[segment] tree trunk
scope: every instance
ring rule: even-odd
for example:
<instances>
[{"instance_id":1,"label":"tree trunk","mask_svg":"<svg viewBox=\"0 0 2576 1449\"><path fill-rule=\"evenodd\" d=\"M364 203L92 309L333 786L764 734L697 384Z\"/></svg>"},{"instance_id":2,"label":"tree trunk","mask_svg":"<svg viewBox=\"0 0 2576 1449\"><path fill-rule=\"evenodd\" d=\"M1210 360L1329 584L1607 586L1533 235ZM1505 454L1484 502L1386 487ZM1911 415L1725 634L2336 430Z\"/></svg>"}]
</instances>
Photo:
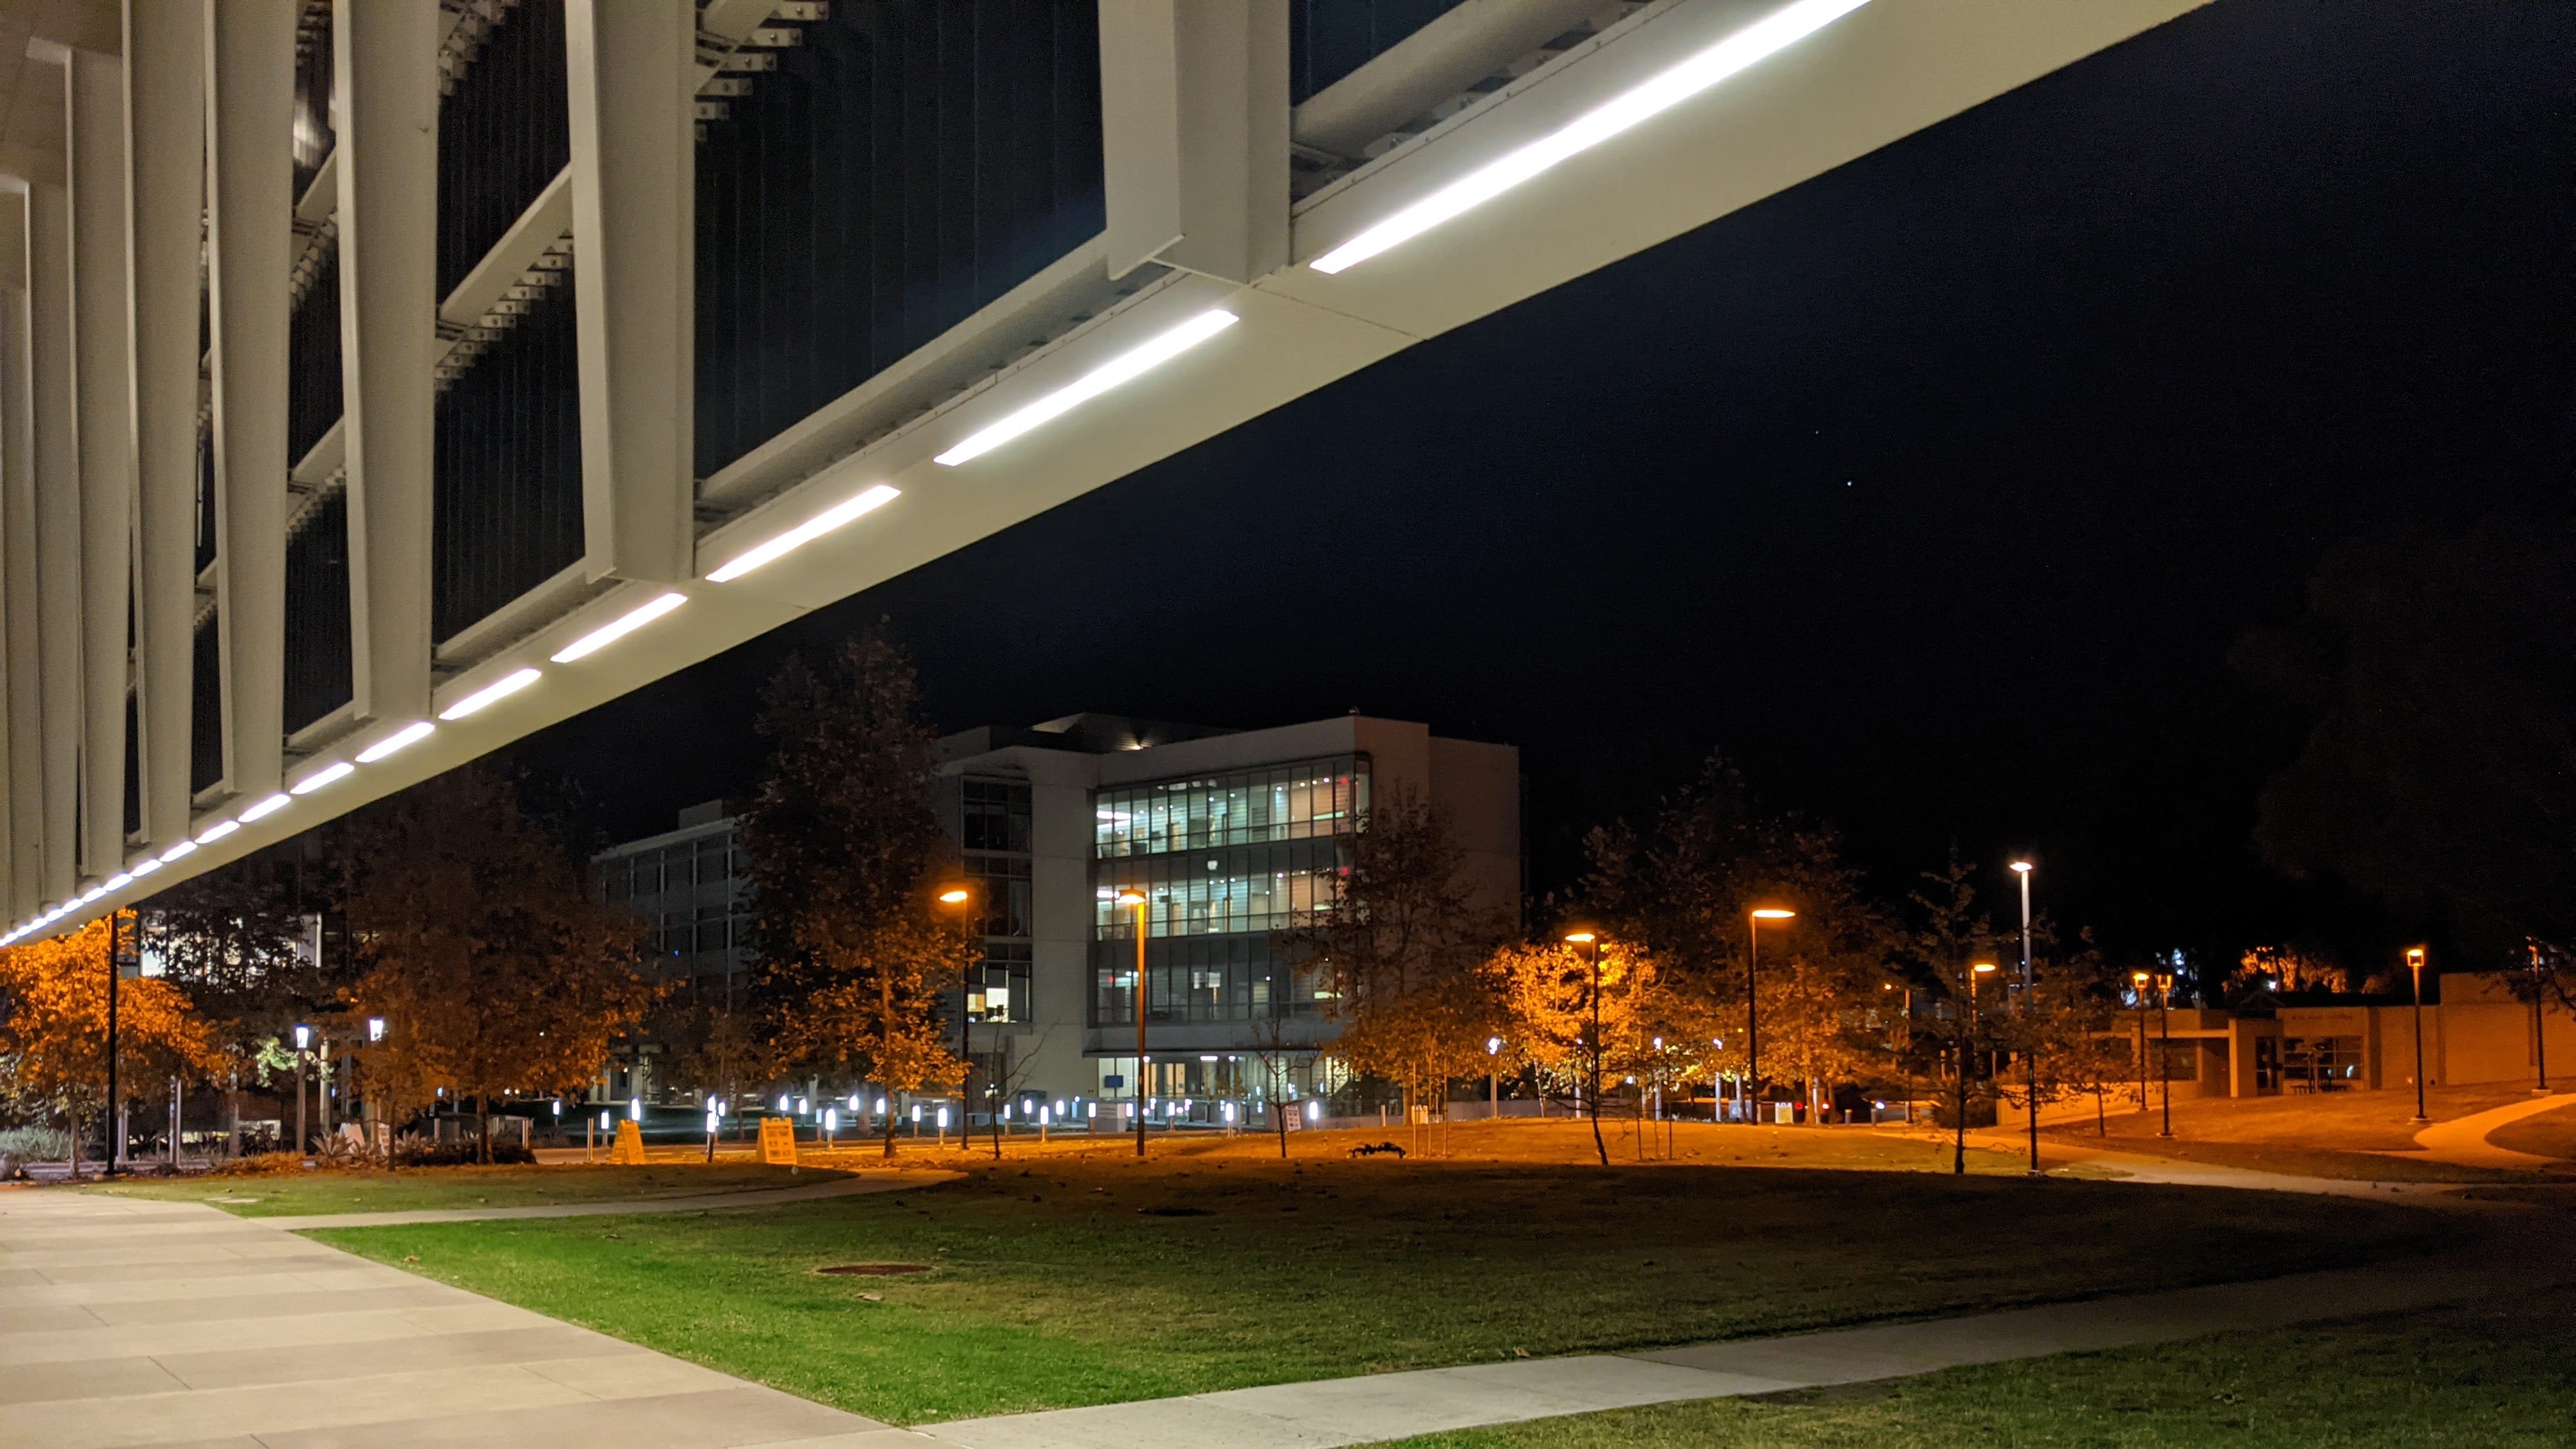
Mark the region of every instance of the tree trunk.
<instances>
[{"instance_id":1,"label":"tree trunk","mask_svg":"<svg viewBox=\"0 0 2576 1449\"><path fill-rule=\"evenodd\" d=\"M66 1115L69 1144L69 1180L74 1186L78 1184L80 1175L79 1136L79 1111L76 1104L67 1108Z\"/></svg>"},{"instance_id":2,"label":"tree trunk","mask_svg":"<svg viewBox=\"0 0 2576 1449\"><path fill-rule=\"evenodd\" d=\"M1287 1137L1287 1114L1290 1109L1288 1104L1274 1100L1273 1111L1281 1160L1286 1160L1288 1156Z\"/></svg>"},{"instance_id":3,"label":"tree trunk","mask_svg":"<svg viewBox=\"0 0 2576 1449\"><path fill-rule=\"evenodd\" d=\"M880 1113L882 1142L882 1156L890 1162L896 1155L895 1134L895 1117L892 1094L888 1093L887 1100L888 1110Z\"/></svg>"},{"instance_id":4,"label":"tree trunk","mask_svg":"<svg viewBox=\"0 0 2576 1449\"><path fill-rule=\"evenodd\" d=\"M1607 1152L1600 1125L1600 1105L1602 1076L1599 1059L1596 1054L1591 1064L1588 1097L1588 1108L1592 1133L1596 1146L1596 1152L1600 1165L1607 1168Z\"/></svg>"},{"instance_id":5,"label":"tree trunk","mask_svg":"<svg viewBox=\"0 0 2576 1449\"><path fill-rule=\"evenodd\" d=\"M2107 1137L2107 1126L2106 1113L2103 1100L2104 1094L2098 1087L2094 1093L2097 1105L2097 1136Z\"/></svg>"},{"instance_id":6,"label":"tree trunk","mask_svg":"<svg viewBox=\"0 0 2576 1449\"><path fill-rule=\"evenodd\" d=\"M1955 1061L1954 1147L1954 1175L1964 1175L1964 1123L1967 1098L1967 1053L1963 1043Z\"/></svg>"}]
</instances>

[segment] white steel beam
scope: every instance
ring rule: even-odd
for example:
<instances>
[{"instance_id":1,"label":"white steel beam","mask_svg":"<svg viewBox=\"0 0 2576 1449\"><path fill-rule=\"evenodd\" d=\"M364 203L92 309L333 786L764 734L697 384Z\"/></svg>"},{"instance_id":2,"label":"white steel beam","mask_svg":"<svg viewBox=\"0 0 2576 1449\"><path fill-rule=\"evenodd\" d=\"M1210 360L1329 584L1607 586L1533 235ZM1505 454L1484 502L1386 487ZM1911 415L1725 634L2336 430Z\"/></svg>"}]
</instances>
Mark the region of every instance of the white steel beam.
<instances>
[{"instance_id":1,"label":"white steel beam","mask_svg":"<svg viewBox=\"0 0 2576 1449\"><path fill-rule=\"evenodd\" d=\"M334 0L343 390L352 604L353 717L417 720L428 713L431 682L430 566L434 389L437 58L441 19L437 0Z\"/></svg>"},{"instance_id":2,"label":"white steel beam","mask_svg":"<svg viewBox=\"0 0 2576 1449\"><path fill-rule=\"evenodd\" d=\"M132 453L138 483L137 604L139 612L142 827L146 844L158 850L185 836L189 827L197 458L199 230L204 189L203 0L124 0L129 272L133 280L130 354Z\"/></svg>"},{"instance_id":3,"label":"white steel beam","mask_svg":"<svg viewBox=\"0 0 2576 1449\"><path fill-rule=\"evenodd\" d=\"M1110 276L1119 277L1150 260L1234 282L1248 282L1286 263L1289 250L1289 32L1287 0L1243 0L1222 6L1175 0L1101 0L1100 17L1103 146Z\"/></svg>"},{"instance_id":4,"label":"white steel beam","mask_svg":"<svg viewBox=\"0 0 2576 1449\"><path fill-rule=\"evenodd\" d=\"M82 668L81 505L72 369L71 245L68 196L61 185L34 181L27 189L31 402L36 524L42 772L41 894L48 903L70 896L78 880L77 840L83 684Z\"/></svg>"},{"instance_id":5,"label":"white steel beam","mask_svg":"<svg viewBox=\"0 0 2576 1449\"><path fill-rule=\"evenodd\" d=\"M28 299L22 267L0 291L0 569L0 611L4 611L7 688L9 853L6 880L11 922L23 919L43 902L43 721L40 650L36 504L31 418ZM13 229L17 252L24 256L26 195L23 187L0 195L0 225Z\"/></svg>"},{"instance_id":6,"label":"white steel beam","mask_svg":"<svg viewBox=\"0 0 2576 1449\"><path fill-rule=\"evenodd\" d=\"M296 0L203 0L207 119L207 230L213 449L216 498L216 606L224 722L222 780L230 793L261 799L276 792L282 780L284 594L287 498L287 413L292 174L279 160L277 137L292 133Z\"/></svg>"},{"instance_id":7,"label":"white steel beam","mask_svg":"<svg viewBox=\"0 0 2576 1449\"><path fill-rule=\"evenodd\" d=\"M570 121L570 171L586 575L673 583L690 577L693 556L694 156L693 96L697 80L694 11L687 5L638 5L626 0L567 0L565 12Z\"/></svg>"},{"instance_id":8,"label":"white steel beam","mask_svg":"<svg viewBox=\"0 0 2576 1449\"><path fill-rule=\"evenodd\" d=\"M103 879L120 871L124 860L129 607L133 588L131 517L134 483L129 387L123 74L118 58L74 49L67 64L67 163L71 242L71 281L75 439L81 505L83 714L79 859L83 875Z\"/></svg>"}]
</instances>

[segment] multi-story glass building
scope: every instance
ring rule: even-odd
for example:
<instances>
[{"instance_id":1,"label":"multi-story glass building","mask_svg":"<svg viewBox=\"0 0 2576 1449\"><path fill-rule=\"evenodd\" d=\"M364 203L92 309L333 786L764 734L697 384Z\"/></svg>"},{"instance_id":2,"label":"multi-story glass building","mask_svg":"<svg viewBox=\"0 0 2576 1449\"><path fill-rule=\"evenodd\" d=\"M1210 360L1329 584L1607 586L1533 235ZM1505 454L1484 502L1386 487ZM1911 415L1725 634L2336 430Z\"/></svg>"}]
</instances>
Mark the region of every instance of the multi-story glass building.
<instances>
[{"instance_id":1,"label":"multi-story glass building","mask_svg":"<svg viewBox=\"0 0 2576 1449\"><path fill-rule=\"evenodd\" d=\"M1014 1099L1123 1099L1137 1094L1135 919L1116 897L1132 890L1148 897L1144 994L1148 1055L1144 1096L1209 1103L1332 1087L1320 1050L1335 1029L1312 981L1289 961L1280 938L1331 902L1350 841L1374 800L1407 786L1444 812L1465 857L1466 882L1481 908L1516 904L1521 887L1520 782L1515 748L1433 737L1425 725L1353 716L1270 729L1234 732L1084 713L1028 728L984 727L942 740L936 808L980 894L985 952L958 995L978 1088ZM750 885L731 809L715 801L682 812L677 830L617 846L593 858L601 897L650 921L647 948L662 980L686 979L700 999L726 1000L750 979Z\"/></svg>"},{"instance_id":2,"label":"multi-story glass building","mask_svg":"<svg viewBox=\"0 0 2576 1449\"><path fill-rule=\"evenodd\" d=\"M1349 841L1374 800L1408 786L1444 812L1465 855L1466 880L1481 906L1517 903L1522 873L1519 763L1514 748L1434 737L1425 725L1353 716L1263 730L1229 732L1086 713L1028 728L984 727L941 742L942 806L970 874L986 882L988 953L967 999L979 1076L1023 1097L1124 1099L1137 1092L1135 913L1115 900L1129 890L1146 895L1146 1096L1211 1101L1330 1086L1318 1053L1334 1030L1312 982L1290 964L1280 938L1330 902Z\"/></svg>"}]
</instances>

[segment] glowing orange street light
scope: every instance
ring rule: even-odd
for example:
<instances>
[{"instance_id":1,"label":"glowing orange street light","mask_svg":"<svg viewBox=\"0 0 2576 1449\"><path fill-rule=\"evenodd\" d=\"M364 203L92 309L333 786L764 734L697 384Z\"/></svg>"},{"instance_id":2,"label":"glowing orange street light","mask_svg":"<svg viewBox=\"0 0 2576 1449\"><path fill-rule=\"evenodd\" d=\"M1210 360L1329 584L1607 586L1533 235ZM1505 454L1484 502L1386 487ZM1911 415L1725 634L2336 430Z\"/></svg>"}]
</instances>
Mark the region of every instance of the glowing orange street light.
<instances>
[{"instance_id":1,"label":"glowing orange street light","mask_svg":"<svg viewBox=\"0 0 2576 1449\"><path fill-rule=\"evenodd\" d=\"M1133 1090L1133 1109L1136 1121L1136 1154L1141 1159L1146 1156L1144 1079L1146 1063L1146 962L1150 904L1147 896L1139 890L1122 890L1115 898L1117 904L1133 907L1135 914L1135 986L1133 999L1136 1027L1136 1079Z\"/></svg>"},{"instance_id":2,"label":"glowing orange street light","mask_svg":"<svg viewBox=\"0 0 2576 1449\"><path fill-rule=\"evenodd\" d=\"M1595 933L1588 931L1569 932L1563 939L1570 944L1588 945L1594 942L1596 938Z\"/></svg>"},{"instance_id":3,"label":"glowing orange street light","mask_svg":"<svg viewBox=\"0 0 2576 1449\"><path fill-rule=\"evenodd\" d=\"M937 898L941 903L951 905L962 905L971 898L971 894L965 887L953 887L940 893Z\"/></svg>"}]
</instances>

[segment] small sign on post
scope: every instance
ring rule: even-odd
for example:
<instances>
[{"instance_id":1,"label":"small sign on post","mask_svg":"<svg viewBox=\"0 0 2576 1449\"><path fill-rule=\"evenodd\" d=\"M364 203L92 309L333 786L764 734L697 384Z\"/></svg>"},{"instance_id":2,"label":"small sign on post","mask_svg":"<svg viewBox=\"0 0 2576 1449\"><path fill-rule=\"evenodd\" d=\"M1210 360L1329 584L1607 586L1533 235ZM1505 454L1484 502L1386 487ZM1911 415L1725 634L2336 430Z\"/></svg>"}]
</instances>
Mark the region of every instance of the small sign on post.
<instances>
[{"instance_id":1,"label":"small sign on post","mask_svg":"<svg viewBox=\"0 0 2576 1449\"><path fill-rule=\"evenodd\" d=\"M798 1166L797 1149L791 1120L782 1116L767 1116L762 1119L759 1141L760 1161L765 1165Z\"/></svg>"},{"instance_id":2,"label":"small sign on post","mask_svg":"<svg viewBox=\"0 0 2576 1449\"><path fill-rule=\"evenodd\" d=\"M626 1165L641 1166L646 1164L639 1123L631 1119L618 1121L616 1136L609 1159L610 1165Z\"/></svg>"}]
</instances>

